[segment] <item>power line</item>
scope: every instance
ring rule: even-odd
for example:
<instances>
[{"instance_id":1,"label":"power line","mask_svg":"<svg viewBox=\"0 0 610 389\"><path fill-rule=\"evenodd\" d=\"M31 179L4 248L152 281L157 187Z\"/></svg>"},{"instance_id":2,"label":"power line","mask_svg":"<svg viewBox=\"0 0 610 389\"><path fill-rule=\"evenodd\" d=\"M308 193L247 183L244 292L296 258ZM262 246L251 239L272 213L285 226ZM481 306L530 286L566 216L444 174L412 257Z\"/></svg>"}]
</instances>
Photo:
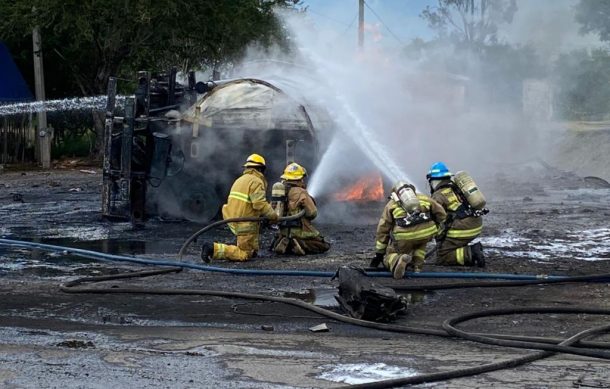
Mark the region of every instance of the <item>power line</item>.
<instances>
[{"instance_id":1,"label":"power line","mask_svg":"<svg viewBox=\"0 0 610 389\"><path fill-rule=\"evenodd\" d=\"M347 25L348 27L349 28L353 22L348 25L348 24L344 22L334 18L320 13L312 10L308 8L306 12L309 12L317 15L327 19L334 22L342 25L345 26Z\"/></svg>"},{"instance_id":2,"label":"power line","mask_svg":"<svg viewBox=\"0 0 610 389\"><path fill-rule=\"evenodd\" d=\"M341 33L337 35L337 38L340 38L344 36L353 26L358 17L358 14L356 13L348 25L344 22L340 21L339 20L309 9L307 9L307 11L322 17L339 24L343 25L347 25L347 27Z\"/></svg>"},{"instance_id":3,"label":"power line","mask_svg":"<svg viewBox=\"0 0 610 389\"><path fill-rule=\"evenodd\" d=\"M365 6L371 11L382 24L391 35L401 44L403 44L402 40L392 31L382 19L369 5L365 0L364 2Z\"/></svg>"},{"instance_id":4,"label":"power line","mask_svg":"<svg viewBox=\"0 0 610 389\"><path fill-rule=\"evenodd\" d=\"M353 25L356 20L358 16L356 13L351 21L348 26L339 36L342 36L346 34Z\"/></svg>"}]
</instances>

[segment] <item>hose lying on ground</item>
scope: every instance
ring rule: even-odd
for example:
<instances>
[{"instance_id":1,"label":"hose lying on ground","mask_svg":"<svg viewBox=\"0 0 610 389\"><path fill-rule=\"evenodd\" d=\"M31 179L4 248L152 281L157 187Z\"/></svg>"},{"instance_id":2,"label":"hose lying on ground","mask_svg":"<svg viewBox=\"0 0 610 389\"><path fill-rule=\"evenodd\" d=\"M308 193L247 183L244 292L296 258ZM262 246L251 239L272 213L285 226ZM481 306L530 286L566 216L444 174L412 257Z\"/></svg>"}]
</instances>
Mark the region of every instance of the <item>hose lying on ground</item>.
<instances>
[{"instance_id":1,"label":"hose lying on ground","mask_svg":"<svg viewBox=\"0 0 610 389\"><path fill-rule=\"evenodd\" d=\"M509 287L535 285L582 282L610 282L610 274L599 274L597 275L571 276L566 276L562 278L541 278L533 280L486 281L451 283L437 284L403 285L390 285L395 291L424 291L482 287Z\"/></svg>"},{"instance_id":2,"label":"hose lying on ground","mask_svg":"<svg viewBox=\"0 0 610 389\"><path fill-rule=\"evenodd\" d=\"M178 254L179 259L183 259L182 258L188 247L197 237L206 232L210 230L229 223L242 222L261 222L268 219L261 217L240 217L236 218L232 218L218 221L208 225L199 230L189 237L181 247ZM294 215L279 218L279 222L289 221L296 220L304 216L306 210L303 210L298 213Z\"/></svg>"},{"instance_id":3,"label":"hose lying on ground","mask_svg":"<svg viewBox=\"0 0 610 389\"><path fill-rule=\"evenodd\" d=\"M266 276L280 275L285 276L299 276L330 277L334 276L336 272L305 270L266 270L234 269L177 262L108 254L87 250L22 241L0 239L0 246L33 249L61 253L65 255L69 254L89 259L133 263L143 265L169 266L168 271L172 272L186 268L212 272L218 272L241 275ZM538 284L568 282L607 282L610 278L610 274L571 277L567 276L537 275L524 275L493 273L482 273L458 272L454 273L436 272L409 273L409 277L416 278L484 278L494 279L503 278L515 279L518 281L495 281L460 283L450 283L431 285L419 285L409 286L391 285L396 290L428 290L449 289L457 287L483 287L514 286ZM539 342L557 343L561 340L554 338L529 337L523 336L511 336L510 339ZM580 342L583 346L590 347L604 348L608 347L608 343L602 342ZM367 272L367 276L380 277L392 277L390 272L373 271ZM501 339L508 337L499 333L493 336ZM133 273L129 273L126 277L134 277ZM96 279L100 282L104 279Z\"/></svg>"},{"instance_id":4,"label":"hose lying on ground","mask_svg":"<svg viewBox=\"0 0 610 389\"><path fill-rule=\"evenodd\" d=\"M554 353L550 351L543 351L500 362L490 363L473 367L442 372L425 374L409 377L385 380L366 383L341 387L341 389L375 389L390 388L402 386L442 381L471 376L503 369L512 368L552 356ZM558 347L567 347L586 337L595 335L610 331L610 325L604 325L580 332L569 338L559 343Z\"/></svg>"},{"instance_id":5,"label":"hose lying on ground","mask_svg":"<svg viewBox=\"0 0 610 389\"><path fill-rule=\"evenodd\" d=\"M501 340L494 334L474 334L456 329L453 325L471 319L497 315L543 313L566 313L610 315L610 309L550 307L541 307L537 308L515 308L484 311L472 313L447 320L442 326L451 333L471 340L508 347L519 347L533 349L548 350L504 361L445 372L426 374L410 377L380 381L349 386L351 388L387 388L412 384L440 381L479 374L517 366L547 357L559 352L605 359L610 359L610 352L581 349L572 346L584 337L610 330L610 325L606 325L581 332L556 345L539 342L524 342L522 337L515 337L505 334ZM447 337L447 332L437 329L411 327L392 324L377 323L351 318L297 299L248 293L211 290L187 289L140 288L132 287L125 288L115 287L105 289L77 287L82 284L134 277L142 277L179 271L179 268L155 270L114 275L82 278L60 285L61 290L68 293L81 293L104 294L116 293L129 294L178 295L201 295L252 300L279 302L303 308L335 320L364 327L394 332L431 335Z\"/></svg>"},{"instance_id":6,"label":"hose lying on ground","mask_svg":"<svg viewBox=\"0 0 610 389\"><path fill-rule=\"evenodd\" d=\"M335 276L335 271L307 270L248 269L236 268L228 268L198 264L189 262L180 262L173 260L167 260L143 257L118 255L97 252L95 251L33 242L4 239L0 239L0 246L16 248L36 249L43 251L54 252L96 260L109 261L166 267L178 267L210 272L215 272L240 275L263 276L284 276L331 277ZM496 273L472 272L423 272L419 273L407 273L407 278L433 278L456 279L494 279L517 280L565 280L571 278L567 276ZM383 277L388 278L392 277L392 273L385 271L368 271L364 274L370 277ZM599 281L610 281L610 277L596 280Z\"/></svg>"},{"instance_id":7,"label":"hose lying on ground","mask_svg":"<svg viewBox=\"0 0 610 389\"><path fill-rule=\"evenodd\" d=\"M455 327L456 324L470 320L483 317L508 315L517 314L543 314L547 313L560 314L571 314L608 315L610 310L606 309L588 308L546 307L497 309L471 313L458 316L447 320L443 323L443 327L449 334L476 342L499 346L531 349L535 349L572 354L597 358L610 359L610 352L586 350L560 345L554 345L542 343L520 341L504 339L496 339L488 336L466 332Z\"/></svg>"}]
</instances>

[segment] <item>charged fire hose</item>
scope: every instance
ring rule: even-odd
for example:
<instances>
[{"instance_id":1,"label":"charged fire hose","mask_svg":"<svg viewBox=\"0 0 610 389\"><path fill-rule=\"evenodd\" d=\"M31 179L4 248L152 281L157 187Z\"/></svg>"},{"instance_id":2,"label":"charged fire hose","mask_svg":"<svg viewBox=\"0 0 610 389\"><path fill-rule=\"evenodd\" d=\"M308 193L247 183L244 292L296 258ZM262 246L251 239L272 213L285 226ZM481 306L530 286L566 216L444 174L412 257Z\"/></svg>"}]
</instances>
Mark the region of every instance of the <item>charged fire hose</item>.
<instances>
[{"instance_id":1,"label":"charged fire hose","mask_svg":"<svg viewBox=\"0 0 610 389\"><path fill-rule=\"evenodd\" d=\"M172 260L111 254L64 246L53 245L41 243L0 238L0 246L24 249L33 249L70 255L96 260L135 264L151 266L174 267L186 268L195 270L239 275L258 276L286 276L309 277L333 277L336 272L331 271L304 269L300 270L270 269L251 269L219 267L187 262L180 262ZM407 278L461 279L495 279L536 281L532 283L543 283L549 280L564 280L569 283L571 277L562 275L494 273L478 272L422 272L420 273L408 273ZM391 278L393 274L387 271L368 271L364 274L370 277ZM593 275L590 281L595 282L605 282L610 281L610 275L603 275L597 276ZM581 280L578 282L587 282Z\"/></svg>"},{"instance_id":2,"label":"charged fire hose","mask_svg":"<svg viewBox=\"0 0 610 389\"><path fill-rule=\"evenodd\" d=\"M449 332L440 329L412 327L400 325L375 322L358 319L346 316L298 299L252 293L236 292L221 290L186 289L143 288L131 287L127 288L113 287L109 289L88 288L78 287L83 284L122 279L145 277L182 271L180 268L168 268L124 273L102 276L83 277L60 285L60 290L67 293L105 294L112 293L138 294L173 295L202 295L229 298L264 301L288 304L302 308L337 321L369 328L393 332L418 334L447 337ZM539 308L516 308L496 310L481 311L451 319L446 322L451 326L458 323L480 317L527 313L570 313L606 315L610 315L610 309L584 308L566 308L543 307ZM516 341L538 346L542 349L552 342L546 341L540 337L530 337L496 334L480 334L476 333L472 336L496 338L506 341ZM585 351L563 349L559 352L610 359L610 353L594 354L590 355ZM506 347L514 347L506 343ZM607 348L609 343L603 343Z\"/></svg>"},{"instance_id":3,"label":"charged fire hose","mask_svg":"<svg viewBox=\"0 0 610 389\"><path fill-rule=\"evenodd\" d=\"M610 282L610 274L596 274L594 275L572 276L567 276L563 278L542 278L534 280L520 280L498 281L487 281L461 282L437 284L402 285L389 285L396 291L426 291L439 290L484 287L510 287L534 285L562 283L595 282Z\"/></svg>"},{"instance_id":4,"label":"charged fire hose","mask_svg":"<svg viewBox=\"0 0 610 389\"><path fill-rule=\"evenodd\" d=\"M99 253L92 251L28 242L0 239L0 246L26 248L68 253L88 258L152 265L174 266L173 268L98 277L81 278L61 286L61 290L70 293L133 293L137 294L204 295L232 298L237 298L285 303L301 307L325 316L331 319L375 329L398 332L431 335L447 337L448 333L440 329L407 327L398 325L370 322L352 318L294 299L245 293L221 291L126 288L99 289L89 288L75 288L77 284L122 278L141 277L170 272L180 271L186 264L173 261L160 261ZM435 373L401 379L380 381L356 386L363 388L381 388L451 379L516 366L552 355L551 350L512 360L478 366L473 368L461 369L450 372ZM487 338L523 342L534 342L522 346L534 349L538 348L536 344L556 345L558 340L551 338L533 337L498 334L470 334ZM547 276L507 275L483 273L455 273L452 278L501 278L506 275L510 279L541 281L553 279L567 280L572 277L560 276ZM574 344L585 336L601 331L599 327L580 334L559 345L563 346ZM570 309L571 313L596 313L610 315L610 310ZM608 349L608 344L601 342L589 342L581 341L580 346ZM276 273L268 274L269 270L260 272L243 269L223 269L219 268L211 271L239 270L248 272L238 274L260 274L271 275ZM588 351L578 352L574 354L605 358L609 357L607 352L597 353ZM580 282L585 282L585 278L589 278L593 281L608 281L608 275L578 277ZM446 273L428 273L427 277L445 278ZM292 271L288 275L312 275L302 271ZM194 269L207 270L211 267L192 265ZM576 350L569 348L558 350L572 353ZM468 319L452 318L450 323L456 323L455 320L463 321ZM477 317L484 317L479 313L473 313ZM518 310L512 309L512 313L519 314ZM324 274L330 272L311 272Z\"/></svg>"},{"instance_id":5,"label":"charged fire hose","mask_svg":"<svg viewBox=\"0 0 610 389\"><path fill-rule=\"evenodd\" d=\"M551 356L558 352L604 359L610 359L610 352L581 349L571 346L586 337L610 331L610 324L583 331L557 344L526 341L521 337L507 335L499 336L495 334L475 334L455 329L454 324L477 318L502 315L544 313L581 314L610 315L610 309L549 307L500 309L476 312L449 319L444 322L443 327L447 332L436 329L411 327L371 322L348 317L297 299L248 293L192 289L173 289L128 287L126 288L114 287L107 289L77 287L81 284L136 277L142 277L179 271L179 268L137 272L114 275L82 278L60 285L61 290L68 293L108 294L112 293L168 295L200 295L277 302L288 304L300 307L338 321L370 328L394 332L433 335L446 337L450 334L471 340L500 346L547 350L500 362L486 364L473 367L444 372L427 374L410 377L386 380L348 386L348 388L388 388L406 385L449 380L518 366Z\"/></svg>"},{"instance_id":6,"label":"charged fire hose","mask_svg":"<svg viewBox=\"0 0 610 389\"><path fill-rule=\"evenodd\" d=\"M180 249L178 255L179 259L182 259L183 255L190 244L199 236L210 230L229 223L236 222L261 222L268 219L261 217L240 217L238 218L233 218L221 220L204 227L196 232L187 239ZM279 222L290 221L298 219L304 216L306 210L303 210L298 213L294 215L279 218Z\"/></svg>"}]
</instances>

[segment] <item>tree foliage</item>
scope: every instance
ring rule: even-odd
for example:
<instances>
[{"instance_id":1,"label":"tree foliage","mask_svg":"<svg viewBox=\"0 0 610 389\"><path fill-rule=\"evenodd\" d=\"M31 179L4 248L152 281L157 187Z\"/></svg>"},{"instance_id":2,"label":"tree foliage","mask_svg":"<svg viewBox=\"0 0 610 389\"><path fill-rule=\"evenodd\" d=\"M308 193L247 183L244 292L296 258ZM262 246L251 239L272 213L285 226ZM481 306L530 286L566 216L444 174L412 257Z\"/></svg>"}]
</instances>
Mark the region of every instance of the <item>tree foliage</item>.
<instances>
[{"instance_id":1,"label":"tree foliage","mask_svg":"<svg viewBox=\"0 0 610 389\"><path fill-rule=\"evenodd\" d=\"M581 33L597 33L602 41L610 41L610 2L607 0L581 0L576 7L576 19L581 25Z\"/></svg>"},{"instance_id":2,"label":"tree foliage","mask_svg":"<svg viewBox=\"0 0 610 389\"><path fill-rule=\"evenodd\" d=\"M263 47L273 44L287 47L283 28L273 11L275 7L296 7L301 0L22 0L0 0L0 39L7 43L22 69L32 69L32 28L37 25L41 31L45 69L47 99L78 95L104 95L109 75L133 80L136 70L161 71L178 64L183 70L215 69L224 63L233 61L240 56L251 42L261 42ZM103 114L93 111L93 116L97 135L103 128ZM100 152L102 137L97 136L95 151ZM32 74L26 71L31 84Z\"/></svg>"},{"instance_id":3,"label":"tree foliage","mask_svg":"<svg viewBox=\"0 0 610 389\"><path fill-rule=\"evenodd\" d=\"M238 57L249 43L256 41L284 44L282 27L272 11L275 6L295 6L299 0L248 0L232 1L200 0L196 1L172 0L0 0L0 39L5 40L17 48L16 52L22 52L31 42L30 34L34 26L40 26L46 67L51 64L53 78L60 78L66 92L78 91L83 95L99 94L104 92L108 76L113 75L131 77L136 69L159 70L177 64L185 68L214 68L226 61L231 61Z\"/></svg>"},{"instance_id":4,"label":"tree foliage","mask_svg":"<svg viewBox=\"0 0 610 389\"><path fill-rule=\"evenodd\" d=\"M584 120L606 120L610 112L610 51L603 49L598 49L590 52L583 50L579 50L566 54L561 55L558 59L554 71L555 83L558 87L555 94L555 107L559 114L567 119Z\"/></svg>"},{"instance_id":5,"label":"tree foliage","mask_svg":"<svg viewBox=\"0 0 610 389\"><path fill-rule=\"evenodd\" d=\"M498 25L504 23L511 23L514 15L517 10L516 0L438 0L438 4L434 6L427 6L420 15L428 22L429 27L436 31L440 38L448 37L458 42L474 45L487 44L493 44L498 42L497 37Z\"/></svg>"},{"instance_id":6,"label":"tree foliage","mask_svg":"<svg viewBox=\"0 0 610 389\"><path fill-rule=\"evenodd\" d=\"M517 108L521 101L523 79L538 77L543 77L546 69L535 50L527 46L511 45L501 41L498 36L499 26L511 23L517 10L516 0L438 0L437 6L427 6L420 15L437 34L436 38L429 42L415 40L404 50L410 55L422 55L431 61L427 68L435 67L437 70L465 76L469 79L467 85L469 102L473 104L486 104L511 105Z\"/></svg>"}]
</instances>

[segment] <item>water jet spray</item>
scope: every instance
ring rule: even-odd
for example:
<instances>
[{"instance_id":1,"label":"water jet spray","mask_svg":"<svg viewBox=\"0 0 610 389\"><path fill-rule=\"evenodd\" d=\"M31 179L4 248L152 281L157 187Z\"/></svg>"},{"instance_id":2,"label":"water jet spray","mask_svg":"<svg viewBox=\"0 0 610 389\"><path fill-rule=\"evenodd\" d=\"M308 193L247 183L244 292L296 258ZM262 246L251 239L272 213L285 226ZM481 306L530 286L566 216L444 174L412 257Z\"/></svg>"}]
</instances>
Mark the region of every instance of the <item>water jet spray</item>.
<instances>
[{"instance_id":1,"label":"water jet spray","mask_svg":"<svg viewBox=\"0 0 610 389\"><path fill-rule=\"evenodd\" d=\"M40 112L70 111L91 109L98 110L103 110L106 106L107 100L107 96L93 96L89 97L80 97L61 99L10 104L0 106L0 116ZM117 106L123 106L126 96L116 95L116 102Z\"/></svg>"}]
</instances>

